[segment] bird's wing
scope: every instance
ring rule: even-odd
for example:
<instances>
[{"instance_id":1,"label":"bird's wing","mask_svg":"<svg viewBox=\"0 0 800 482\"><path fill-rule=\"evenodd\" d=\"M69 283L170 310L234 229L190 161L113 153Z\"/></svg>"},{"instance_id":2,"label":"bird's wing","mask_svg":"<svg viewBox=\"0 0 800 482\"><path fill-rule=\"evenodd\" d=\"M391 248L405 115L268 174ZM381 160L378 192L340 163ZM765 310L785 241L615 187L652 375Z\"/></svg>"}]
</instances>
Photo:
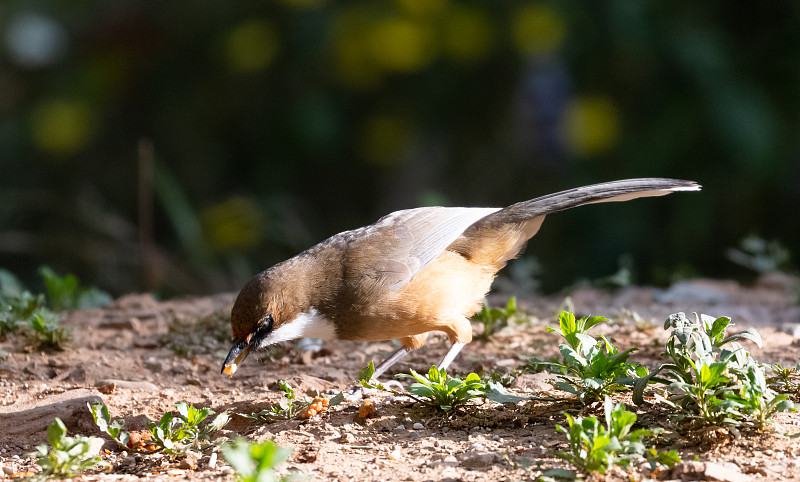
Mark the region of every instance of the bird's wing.
<instances>
[{"instance_id":1,"label":"bird's wing","mask_svg":"<svg viewBox=\"0 0 800 482\"><path fill-rule=\"evenodd\" d=\"M435 259L470 226L484 217L499 210L500 208L425 207L394 212L382 218L375 223L364 228L360 235L352 239L349 252L360 257L357 253L371 253L368 258L372 260L369 266L362 266L369 277L379 279L389 290L394 291L402 287L417 273Z\"/></svg>"}]
</instances>

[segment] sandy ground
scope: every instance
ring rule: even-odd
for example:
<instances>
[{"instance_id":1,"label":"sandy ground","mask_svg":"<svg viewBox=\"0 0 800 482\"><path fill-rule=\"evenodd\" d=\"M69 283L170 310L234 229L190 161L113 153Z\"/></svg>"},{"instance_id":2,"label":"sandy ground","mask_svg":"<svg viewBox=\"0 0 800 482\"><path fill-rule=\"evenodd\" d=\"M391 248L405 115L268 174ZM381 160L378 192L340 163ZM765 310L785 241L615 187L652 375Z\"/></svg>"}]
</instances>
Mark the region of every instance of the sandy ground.
<instances>
[{"instance_id":1,"label":"sandy ground","mask_svg":"<svg viewBox=\"0 0 800 482\"><path fill-rule=\"evenodd\" d=\"M319 352L297 352L291 344L249 359L231 379L218 372L229 347L227 318L234 295L226 294L215 297L158 302L148 295L129 295L104 309L69 312L64 323L73 328L73 338L64 351L38 351L28 339L14 335L0 344L8 354L0 363L0 477L35 468L27 454L46 439L45 430L55 417L61 417L71 433L101 436L85 404L100 399L110 408L112 418L125 418L127 429L140 429L182 400L197 406L248 414L276 404L282 395L275 382L282 378L304 395L333 394L348 388L369 360L379 361L395 347L392 343L327 342ZM478 401L458 416L448 417L429 409L374 393L377 410L373 418L361 419L356 415L360 402L345 402L312 419L263 423L236 416L220 436L244 435L259 441L271 439L295 452L279 469L282 474L299 471L317 480L532 480L550 468L569 468L551 452L566 448L565 438L554 427L565 422L562 412L602 416L601 406L582 408L578 403L529 401L504 405ZM732 316L738 329L754 325L764 338L764 349L748 346L756 360L794 365L800 355L800 316L796 279L773 275L746 289L732 282L697 280L681 282L666 290L630 287L613 293L585 288L569 294L577 314L602 314L613 320L597 331L612 338L618 348L640 347L630 359L654 367L668 333L660 327L667 315L680 311ZM619 397L638 413L642 426L666 428L663 450L676 449L686 463L680 471L652 474L642 467L612 472L610 480L638 480L647 477L730 480L800 480L800 439L782 436L800 432L800 414L781 414L766 432L737 437L721 432L697 439L669 422L665 411L657 407L634 408L624 396ZM476 341L467 346L450 369L459 373L492 371L507 374L534 355L542 359L557 356L559 338L544 329L557 323L554 315L565 300L564 296L522 298L519 306L532 317L528 323L506 328L486 342ZM209 452L194 461L124 452L109 440L103 458L112 465L107 472L85 474L83 480L234 480L233 472L220 455L215 465ZM393 373L422 370L439 361L449 346L444 336L436 336L393 368ZM551 387L546 374L519 376L508 389L521 396L565 396ZM497 297L494 304L504 304L507 297Z\"/></svg>"}]
</instances>

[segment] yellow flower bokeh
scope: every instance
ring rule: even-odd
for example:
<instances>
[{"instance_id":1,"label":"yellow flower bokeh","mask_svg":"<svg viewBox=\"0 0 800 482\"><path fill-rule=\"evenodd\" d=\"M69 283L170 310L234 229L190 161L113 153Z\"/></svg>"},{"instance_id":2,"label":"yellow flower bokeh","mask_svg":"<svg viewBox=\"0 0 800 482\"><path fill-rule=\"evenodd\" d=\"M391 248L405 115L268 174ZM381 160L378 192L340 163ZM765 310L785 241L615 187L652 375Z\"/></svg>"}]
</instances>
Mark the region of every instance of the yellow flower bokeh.
<instances>
[{"instance_id":1,"label":"yellow flower bokeh","mask_svg":"<svg viewBox=\"0 0 800 482\"><path fill-rule=\"evenodd\" d=\"M267 20L259 19L245 22L234 28L229 34L226 40L225 47L226 60L230 69L238 73L248 73L263 70L271 64L277 54L279 45L279 37L274 27Z\"/></svg>"},{"instance_id":2,"label":"yellow flower bokeh","mask_svg":"<svg viewBox=\"0 0 800 482\"><path fill-rule=\"evenodd\" d=\"M540 4L523 7L517 12L513 20L512 30L514 45L520 53L530 55L543 55L551 53L561 48L566 36L566 27L563 18L556 10L549 6Z\"/></svg>"},{"instance_id":3,"label":"yellow flower bokeh","mask_svg":"<svg viewBox=\"0 0 800 482\"><path fill-rule=\"evenodd\" d=\"M444 20L443 33L443 49L448 56L456 60L464 62L476 62L484 59L490 54L494 46L494 26L491 19L486 12L479 9L468 7L457 7L450 10Z\"/></svg>"},{"instance_id":4,"label":"yellow flower bokeh","mask_svg":"<svg viewBox=\"0 0 800 482\"><path fill-rule=\"evenodd\" d=\"M31 135L37 147L41 149L55 154L64 155L74 154L85 148L92 138L94 133L95 114L88 104L82 101L61 99L46 101L37 106L31 116Z\"/></svg>"},{"instance_id":5,"label":"yellow flower bokeh","mask_svg":"<svg viewBox=\"0 0 800 482\"><path fill-rule=\"evenodd\" d=\"M435 16L444 12L448 7L448 0L396 0L396 3L399 8L409 13L419 16Z\"/></svg>"},{"instance_id":6,"label":"yellow flower bokeh","mask_svg":"<svg viewBox=\"0 0 800 482\"><path fill-rule=\"evenodd\" d=\"M570 150L576 154L588 157L605 152L617 144L619 136L619 111L609 98L600 96L585 96L574 99L565 110L562 127L562 132L565 143Z\"/></svg>"},{"instance_id":7,"label":"yellow flower bokeh","mask_svg":"<svg viewBox=\"0 0 800 482\"><path fill-rule=\"evenodd\" d=\"M413 126L409 120L398 115L378 114L370 117L366 120L361 130L361 134L358 140L358 147L360 152L371 164L389 165L397 162L410 140L412 134Z\"/></svg>"},{"instance_id":8,"label":"yellow flower bokeh","mask_svg":"<svg viewBox=\"0 0 800 482\"><path fill-rule=\"evenodd\" d=\"M261 211L258 206L253 200L243 197L236 196L217 204L208 207L202 211L200 218L203 232L210 247L216 252L243 251L256 247L262 238L263 224Z\"/></svg>"},{"instance_id":9,"label":"yellow flower bokeh","mask_svg":"<svg viewBox=\"0 0 800 482\"><path fill-rule=\"evenodd\" d=\"M397 72L411 72L419 70L428 65L435 58L435 41L432 30L422 23L399 17L390 17L376 22L366 40L371 61L382 70Z\"/></svg>"}]
</instances>

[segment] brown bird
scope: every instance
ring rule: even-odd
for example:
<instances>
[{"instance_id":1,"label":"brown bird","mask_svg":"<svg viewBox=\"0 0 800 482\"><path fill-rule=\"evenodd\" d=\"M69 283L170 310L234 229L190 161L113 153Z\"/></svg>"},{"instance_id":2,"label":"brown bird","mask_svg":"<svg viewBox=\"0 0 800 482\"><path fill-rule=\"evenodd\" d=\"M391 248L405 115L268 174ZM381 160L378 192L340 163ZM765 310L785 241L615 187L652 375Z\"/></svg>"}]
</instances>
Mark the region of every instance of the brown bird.
<instances>
[{"instance_id":1,"label":"brown bird","mask_svg":"<svg viewBox=\"0 0 800 482\"><path fill-rule=\"evenodd\" d=\"M546 215L580 205L665 195L675 191L697 191L701 186L691 181L656 178L645 178L610 182L576 188L499 208L427 207L399 211L386 215L371 225L337 234L299 254L256 275L241 290L232 308L231 321L234 343L222 367L222 373L232 375L253 349L302 337L365 341L399 340L402 346L375 369L376 378L409 351L423 346L429 332L440 331L447 334L452 345L438 368L446 368L473 335L469 318L479 310L497 272L522 251L529 239L537 233Z\"/></svg>"}]
</instances>

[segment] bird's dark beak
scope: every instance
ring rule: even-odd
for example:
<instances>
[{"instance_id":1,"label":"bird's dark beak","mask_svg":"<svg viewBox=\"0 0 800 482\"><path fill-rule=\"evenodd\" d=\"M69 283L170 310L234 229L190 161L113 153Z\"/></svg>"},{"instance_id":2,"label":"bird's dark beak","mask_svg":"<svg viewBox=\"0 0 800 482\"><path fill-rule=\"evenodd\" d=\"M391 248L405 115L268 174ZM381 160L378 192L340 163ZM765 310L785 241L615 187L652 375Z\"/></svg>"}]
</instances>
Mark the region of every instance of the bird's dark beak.
<instances>
[{"instance_id":1,"label":"bird's dark beak","mask_svg":"<svg viewBox=\"0 0 800 482\"><path fill-rule=\"evenodd\" d=\"M259 325L253 333L243 340L236 340L225 360L222 367L221 373L232 376L253 348L258 347L262 341L272 332L273 326L273 320L271 316L267 315L261 321Z\"/></svg>"},{"instance_id":2,"label":"bird's dark beak","mask_svg":"<svg viewBox=\"0 0 800 482\"><path fill-rule=\"evenodd\" d=\"M246 340L239 341L236 341L227 356L223 364L221 372L230 376L233 376L239 365L242 363L249 353L253 345Z\"/></svg>"}]
</instances>

